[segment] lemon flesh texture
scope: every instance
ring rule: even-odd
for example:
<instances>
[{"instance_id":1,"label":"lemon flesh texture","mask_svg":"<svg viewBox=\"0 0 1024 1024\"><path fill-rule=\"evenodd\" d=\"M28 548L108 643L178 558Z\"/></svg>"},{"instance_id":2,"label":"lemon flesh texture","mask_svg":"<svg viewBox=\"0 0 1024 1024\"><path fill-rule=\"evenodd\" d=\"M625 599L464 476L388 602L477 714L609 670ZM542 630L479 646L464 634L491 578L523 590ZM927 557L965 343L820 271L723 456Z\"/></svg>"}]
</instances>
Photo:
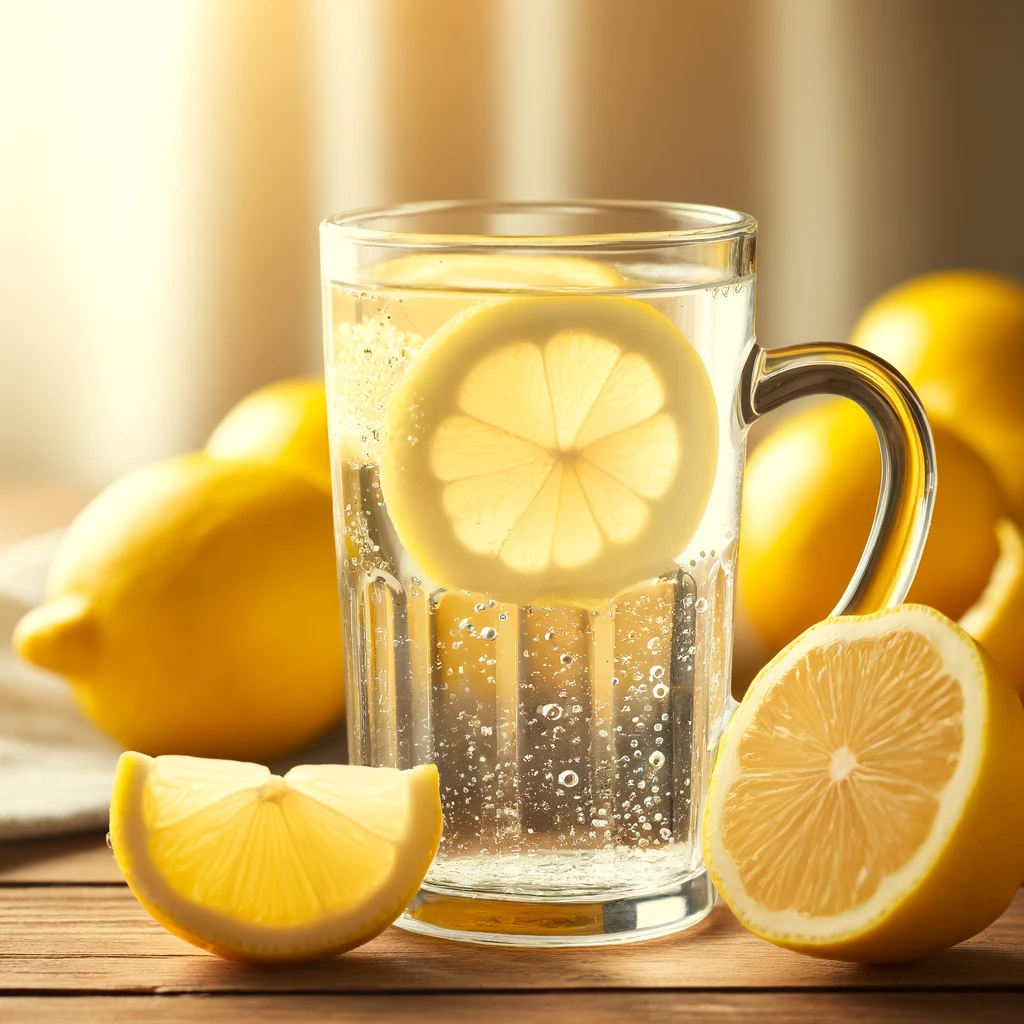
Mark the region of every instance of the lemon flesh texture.
<instances>
[{"instance_id":1,"label":"lemon flesh texture","mask_svg":"<svg viewBox=\"0 0 1024 1024\"><path fill-rule=\"evenodd\" d=\"M323 382L315 379L289 379L273 383L245 397L227 413L211 434L205 449L213 458L251 458L279 462L305 475L319 486L330 492L331 486L326 394Z\"/></svg>"},{"instance_id":2,"label":"lemon flesh texture","mask_svg":"<svg viewBox=\"0 0 1024 1024\"><path fill-rule=\"evenodd\" d=\"M960 625L985 648L999 666L1020 696L1024 699L1024 539L1017 524L1008 518L998 521L995 528L1000 553L992 572L989 582L979 599L960 619Z\"/></svg>"},{"instance_id":3,"label":"lemon flesh texture","mask_svg":"<svg viewBox=\"0 0 1024 1024\"><path fill-rule=\"evenodd\" d=\"M721 741L705 812L703 840L706 861L718 891L746 928L779 945L818 956L869 962L910 959L964 940L990 924L1010 903L1024 874L1024 709L999 670L966 633L930 607L907 605L867 616L828 620L810 629L769 664L756 678Z\"/></svg>"},{"instance_id":4,"label":"lemon flesh texture","mask_svg":"<svg viewBox=\"0 0 1024 1024\"><path fill-rule=\"evenodd\" d=\"M381 478L386 503L401 541L422 570L445 586L484 593L511 602L601 602L636 582L670 571L700 522L713 485L718 443L715 398L702 360L676 326L650 306L626 297L494 299L465 311L435 333L389 400Z\"/></svg>"},{"instance_id":5,"label":"lemon flesh texture","mask_svg":"<svg viewBox=\"0 0 1024 1024\"><path fill-rule=\"evenodd\" d=\"M135 895L158 921L179 937L230 959L261 961L294 960L340 952L364 943L387 927L411 901L438 848L442 827L437 771L432 764L404 770L343 765L297 766L282 777L257 764L169 755L156 758L128 751L119 760L111 808L110 837L117 863Z\"/></svg>"},{"instance_id":6,"label":"lemon flesh texture","mask_svg":"<svg viewBox=\"0 0 1024 1024\"><path fill-rule=\"evenodd\" d=\"M376 265L368 270L368 278L375 284L387 287L486 290L518 289L524 287L549 288L603 288L624 286L626 280L612 267L583 257L503 253L442 253L435 255L417 254L399 258Z\"/></svg>"}]
</instances>

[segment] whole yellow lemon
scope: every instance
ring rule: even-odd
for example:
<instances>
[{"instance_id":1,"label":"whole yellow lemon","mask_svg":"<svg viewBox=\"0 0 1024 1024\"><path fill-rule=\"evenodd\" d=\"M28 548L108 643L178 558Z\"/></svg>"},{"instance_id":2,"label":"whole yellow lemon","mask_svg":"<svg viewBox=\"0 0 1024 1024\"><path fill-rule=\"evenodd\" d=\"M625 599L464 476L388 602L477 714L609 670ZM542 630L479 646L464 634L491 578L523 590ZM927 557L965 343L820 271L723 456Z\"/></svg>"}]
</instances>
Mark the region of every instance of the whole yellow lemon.
<instances>
[{"instance_id":1,"label":"whole yellow lemon","mask_svg":"<svg viewBox=\"0 0 1024 1024\"><path fill-rule=\"evenodd\" d=\"M1024 512L1024 286L1009 279L981 272L957 271L930 274L913 279L887 292L868 307L856 326L850 341L880 355L898 368L917 390L932 420L961 436L989 462L1019 514Z\"/></svg>"},{"instance_id":2,"label":"whole yellow lemon","mask_svg":"<svg viewBox=\"0 0 1024 1024\"><path fill-rule=\"evenodd\" d=\"M783 422L751 453L744 481L738 580L741 599L762 642L776 652L809 626L827 617L847 587L868 537L878 493L880 470L878 443L868 417L851 402L833 399L798 413ZM969 447L942 427L934 428L938 481L934 515L924 555L908 600L933 606L951 618L959 618L983 592L999 552L994 525L1006 511L1007 499L989 468Z\"/></svg>"},{"instance_id":3,"label":"whole yellow lemon","mask_svg":"<svg viewBox=\"0 0 1024 1024\"><path fill-rule=\"evenodd\" d=\"M345 704L330 495L287 467L247 460L217 460L193 453L133 472L101 493L70 526L52 568L46 603L28 613L15 628L14 645L29 662L65 675L82 710L99 728L127 746L153 755L167 753L262 761L309 742L342 714Z\"/></svg>"},{"instance_id":4,"label":"whole yellow lemon","mask_svg":"<svg viewBox=\"0 0 1024 1024\"><path fill-rule=\"evenodd\" d=\"M206 446L207 453L216 458L252 458L283 463L306 475L320 486L330 491L330 460L328 446L327 408L324 384L321 380L299 378L279 381L266 386L247 396L228 412L212 433Z\"/></svg>"}]
</instances>

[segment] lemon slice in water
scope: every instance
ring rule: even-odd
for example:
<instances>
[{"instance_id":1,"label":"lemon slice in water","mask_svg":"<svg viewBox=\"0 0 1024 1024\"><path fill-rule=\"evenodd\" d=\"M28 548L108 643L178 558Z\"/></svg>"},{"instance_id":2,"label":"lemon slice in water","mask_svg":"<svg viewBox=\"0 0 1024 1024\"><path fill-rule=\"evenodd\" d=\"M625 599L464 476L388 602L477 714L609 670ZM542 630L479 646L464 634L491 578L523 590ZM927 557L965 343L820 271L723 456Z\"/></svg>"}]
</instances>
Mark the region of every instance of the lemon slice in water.
<instances>
[{"instance_id":1,"label":"lemon slice in water","mask_svg":"<svg viewBox=\"0 0 1024 1024\"><path fill-rule=\"evenodd\" d=\"M717 456L717 414L709 377L698 354L674 324L650 306L632 299L613 297L539 297L487 301L466 311L437 331L389 400L381 475L385 501L401 541L418 564L439 583L523 604L553 600L595 602L610 598L627 586L670 570L698 526L712 489Z\"/></svg>"},{"instance_id":2,"label":"lemon slice in water","mask_svg":"<svg viewBox=\"0 0 1024 1024\"><path fill-rule=\"evenodd\" d=\"M417 254L398 258L375 266L368 273L372 283L383 286L447 289L513 289L525 286L539 288L614 288L625 284L623 277L612 267L583 257L556 255L540 256L529 254L456 252L433 255Z\"/></svg>"}]
</instances>

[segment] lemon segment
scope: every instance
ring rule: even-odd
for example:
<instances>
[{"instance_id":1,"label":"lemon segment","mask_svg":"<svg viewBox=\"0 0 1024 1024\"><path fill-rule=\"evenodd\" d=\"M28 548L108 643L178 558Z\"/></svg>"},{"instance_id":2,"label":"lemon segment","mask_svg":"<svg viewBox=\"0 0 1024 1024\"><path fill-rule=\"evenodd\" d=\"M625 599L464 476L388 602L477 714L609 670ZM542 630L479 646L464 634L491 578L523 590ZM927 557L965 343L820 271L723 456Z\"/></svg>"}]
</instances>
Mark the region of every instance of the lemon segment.
<instances>
[{"instance_id":1,"label":"lemon segment","mask_svg":"<svg viewBox=\"0 0 1024 1024\"><path fill-rule=\"evenodd\" d=\"M711 492L717 457L717 416L711 384L700 357L673 323L649 306L630 298L544 298L495 299L465 311L437 332L412 365L389 402L381 477L387 506L401 540L420 566L441 585L486 593L505 601L608 599L629 585L668 570L697 528Z\"/></svg>"},{"instance_id":2,"label":"lemon segment","mask_svg":"<svg viewBox=\"0 0 1024 1024\"><path fill-rule=\"evenodd\" d=\"M158 921L178 936L227 958L258 961L292 960L340 952L366 942L390 924L412 899L437 849L442 829L437 770L431 764L406 771L343 765L300 765L282 777L257 764L169 755L156 758L128 751L119 760L111 808L111 841L117 861L132 891Z\"/></svg>"},{"instance_id":3,"label":"lemon segment","mask_svg":"<svg viewBox=\"0 0 1024 1024\"><path fill-rule=\"evenodd\" d=\"M931 608L909 605L872 615L828 620L808 630L760 672L721 740L707 802L703 836L706 863L722 896L745 926L775 944L820 956L868 962L910 959L966 939L991 923L1009 905L1024 874L1024 708L995 665L963 630Z\"/></svg>"},{"instance_id":4,"label":"lemon segment","mask_svg":"<svg viewBox=\"0 0 1024 1024\"><path fill-rule=\"evenodd\" d=\"M960 625L985 648L1024 699L1024 539L1018 526L1011 519L1002 519L996 525L995 530L999 546L999 554L988 584L977 601L960 619Z\"/></svg>"}]
</instances>

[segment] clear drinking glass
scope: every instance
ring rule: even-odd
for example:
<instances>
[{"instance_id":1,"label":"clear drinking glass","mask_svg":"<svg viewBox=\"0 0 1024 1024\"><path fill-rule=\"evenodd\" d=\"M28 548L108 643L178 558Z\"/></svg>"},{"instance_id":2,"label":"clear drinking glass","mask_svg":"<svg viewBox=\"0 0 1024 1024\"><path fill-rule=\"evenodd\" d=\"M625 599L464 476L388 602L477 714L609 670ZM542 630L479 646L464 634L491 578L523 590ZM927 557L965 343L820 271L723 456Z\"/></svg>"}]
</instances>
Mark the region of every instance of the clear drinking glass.
<instances>
[{"instance_id":1,"label":"clear drinking glass","mask_svg":"<svg viewBox=\"0 0 1024 1024\"><path fill-rule=\"evenodd\" d=\"M756 417L797 396L837 393L861 403L877 425L884 473L874 525L860 567L836 611L864 612L902 601L916 569L931 515L935 468L928 423L912 390L892 368L867 353L834 343L764 351L754 341L755 221L742 213L697 205L590 201L546 204L444 202L359 212L329 219L321 227L325 347L340 588L346 642L349 758L354 763L402 768L433 761L440 773L445 836L419 895L398 923L404 928L464 940L536 945L600 944L663 935L696 923L715 900L699 847L700 816L716 745L728 715L740 487L746 430ZM525 404L519 355L543 364L553 407L596 401L589 381L615 377L621 422L666 415L682 433L664 449L635 448L613 468L640 496L640 503L607 484L637 516L624 524L587 490L591 513L561 503L547 552L549 576L531 592L532 555L507 558L472 532L502 504L498 496L472 509L448 465L443 432L466 428L465 412L499 421L508 402ZM564 472L560 501L567 501L565 438L543 442L528 425L510 428L544 447L544 473ZM674 495L657 544L679 543L655 569L644 529L657 518L657 490ZM588 585L562 591L551 585L591 552L596 538ZM516 471L500 459L478 468L495 496ZM594 379L593 360L628 358L649 365L632 378L625 365ZM644 348L647 329L670 341L669 350ZM671 514L694 517L695 523L672 533ZM400 491L407 468L419 485ZM583 347L556 363L582 333ZM696 409L712 393L710 418Z\"/></svg>"}]
</instances>

